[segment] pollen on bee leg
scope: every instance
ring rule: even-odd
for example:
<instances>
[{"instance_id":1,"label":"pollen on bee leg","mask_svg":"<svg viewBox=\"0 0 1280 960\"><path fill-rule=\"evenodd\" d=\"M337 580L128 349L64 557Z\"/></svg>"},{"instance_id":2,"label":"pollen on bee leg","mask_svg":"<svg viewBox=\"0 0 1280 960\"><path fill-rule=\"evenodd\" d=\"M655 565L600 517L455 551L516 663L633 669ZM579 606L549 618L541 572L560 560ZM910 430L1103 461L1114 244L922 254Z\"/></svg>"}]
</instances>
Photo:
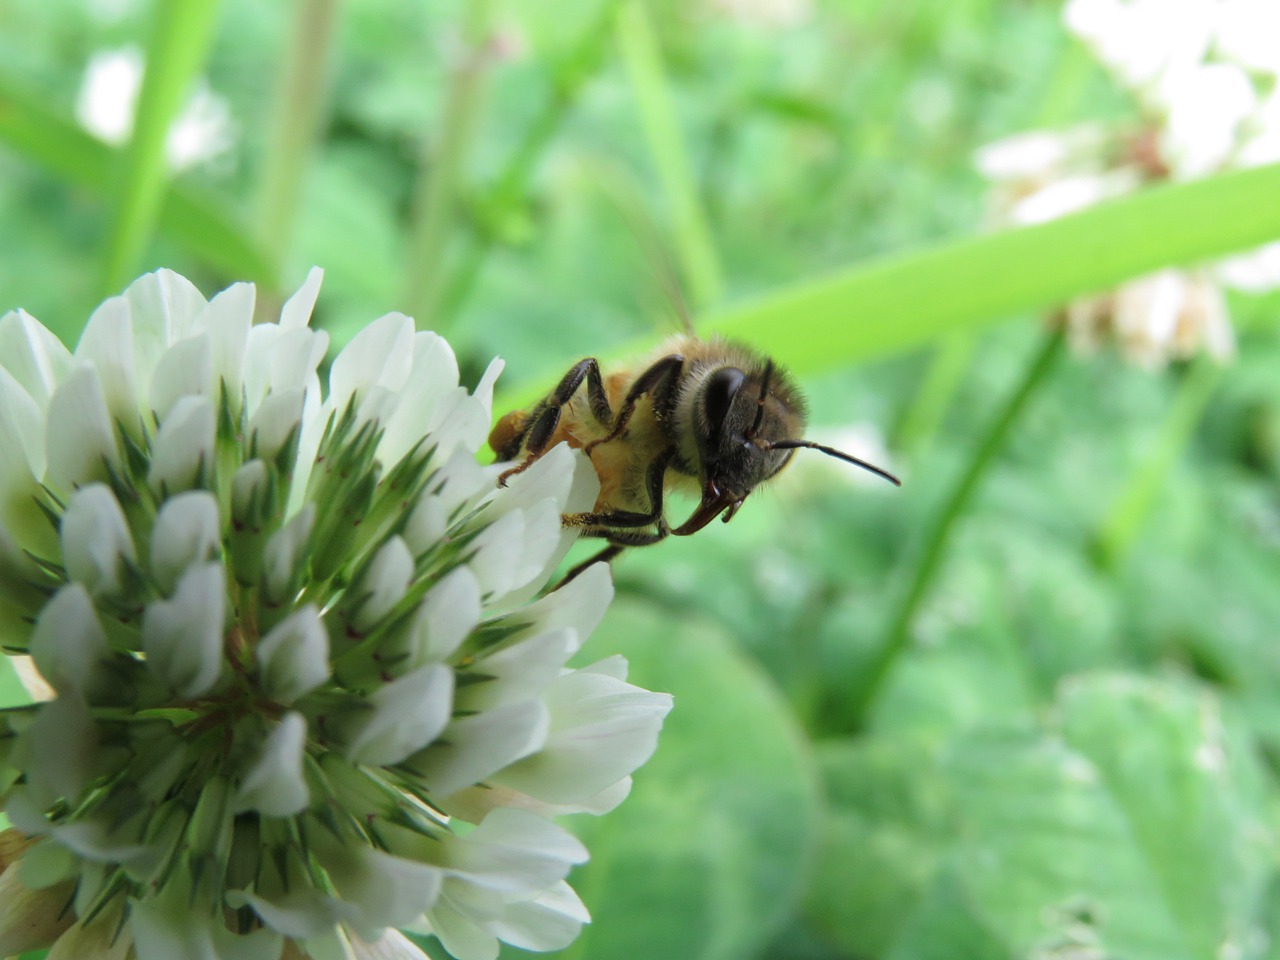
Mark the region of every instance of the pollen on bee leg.
<instances>
[{"instance_id":1,"label":"pollen on bee leg","mask_svg":"<svg viewBox=\"0 0 1280 960\"><path fill-rule=\"evenodd\" d=\"M591 513L568 513L561 515L561 526L566 529L589 526L596 522L596 515Z\"/></svg>"}]
</instances>

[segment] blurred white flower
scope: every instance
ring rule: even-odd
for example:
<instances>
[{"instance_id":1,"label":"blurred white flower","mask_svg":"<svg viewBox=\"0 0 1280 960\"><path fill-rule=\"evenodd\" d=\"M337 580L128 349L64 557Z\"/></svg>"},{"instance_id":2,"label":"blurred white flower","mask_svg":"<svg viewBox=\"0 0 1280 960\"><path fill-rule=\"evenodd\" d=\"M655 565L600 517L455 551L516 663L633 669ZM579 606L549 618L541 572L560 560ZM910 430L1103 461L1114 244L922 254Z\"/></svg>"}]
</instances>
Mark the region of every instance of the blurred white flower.
<instances>
[{"instance_id":1,"label":"blurred white flower","mask_svg":"<svg viewBox=\"0 0 1280 960\"><path fill-rule=\"evenodd\" d=\"M1216 273L1225 285L1233 289L1250 293L1262 293L1280 287L1280 242L1274 242L1250 252L1226 259L1216 264Z\"/></svg>"},{"instance_id":2,"label":"blurred white flower","mask_svg":"<svg viewBox=\"0 0 1280 960\"><path fill-rule=\"evenodd\" d=\"M1043 130L1017 134L984 146L974 153L976 170L992 182L991 215L996 224L1024 225L1045 222L1133 192L1149 181L1167 176L1152 131L1111 128L1094 122L1059 131Z\"/></svg>"},{"instance_id":3,"label":"blurred white flower","mask_svg":"<svg viewBox=\"0 0 1280 960\"><path fill-rule=\"evenodd\" d=\"M1273 0L1219 0L1216 36L1218 50L1224 58L1254 70L1280 76L1280 15L1280 5Z\"/></svg>"},{"instance_id":4,"label":"blurred white flower","mask_svg":"<svg viewBox=\"0 0 1280 960\"><path fill-rule=\"evenodd\" d=\"M1111 294L1075 300L1064 309L1068 336L1073 347L1088 352L1109 339L1116 341L1126 356L1140 365L1157 368L1171 359L1185 359L1203 351L1221 362L1230 359L1235 353L1235 339L1223 295L1212 277L1204 270L1165 270L1130 281Z\"/></svg>"},{"instance_id":5,"label":"blurred white flower","mask_svg":"<svg viewBox=\"0 0 1280 960\"><path fill-rule=\"evenodd\" d=\"M1267 162L1271 159L1251 144L1260 139L1270 142L1280 137L1280 107L1273 104L1280 67L1280 5L1271 0L1068 0L1062 16L1066 27L1083 40L1123 86L1132 91L1145 114L1142 124L1156 129L1162 164L1174 178L1201 176L1218 170Z\"/></svg>"},{"instance_id":6,"label":"blurred white flower","mask_svg":"<svg viewBox=\"0 0 1280 960\"><path fill-rule=\"evenodd\" d=\"M145 276L95 311L73 353L21 310L0 317L0 438L9 454L0 466L0 625L6 651L25 653L51 687L52 700L0 713L0 805L14 827L0 835L0 956L52 946L51 958L425 958L395 927L434 933L459 960L493 960L500 940L537 951L566 947L589 917L564 878L588 853L549 817L564 812L604 813L627 795L631 773L651 755L671 698L630 686L620 657L575 670L565 666L603 614L613 591L604 563L531 604L575 536L561 529L560 513L588 509L596 500L596 475L581 452L558 446L501 490L474 457L488 430L495 361L472 394L461 387L449 345L396 313L373 322L334 359L325 397L316 371L328 339L307 326L321 276L314 270L274 323L252 325L254 288L237 284L208 301L183 277L164 271Z\"/></svg>"},{"instance_id":7,"label":"blurred white flower","mask_svg":"<svg viewBox=\"0 0 1280 960\"><path fill-rule=\"evenodd\" d=\"M135 47L95 52L88 65L76 105L76 117L87 130L108 143L121 144L128 140L132 132L137 100L141 86L144 68L142 53ZM170 127L165 150L170 164L176 170L182 170L221 156L235 146L236 128L226 101L211 91L202 77L197 82L188 102Z\"/></svg>"},{"instance_id":8,"label":"blurred white flower","mask_svg":"<svg viewBox=\"0 0 1280 960\"><path fill-rule=\"evenodd\" d=\"M767 28L786 28L800 26L812 19L813 11L811 0L708 0L710 11L745 25Z\"/></svg>"},{"instance_id":9,"label":"blurred white flower","mask_svg":"<svg viewBox=\"0 0 1280 960\"><path fill-rule=\"evenodd\" d=\"M1025 224L1044 222L1135 191L1153 182L1191 178L1280 160L1280 53L1280 5L1271 0L1068 0L1063 13L1065 25L1088 45L1119 82L1133 93L1141 113L1128 123L1089 123L1065 130L1024 133L985 146L975 154L975 167L992 182L993 219L998 223ZM1275 245L1227 259L1205 270L1165 271L1132 281L1115 291L1079 300L1059 312L1075 345L1089 348L1113 336L1130 358L1150 367L1203 350L1221 360L1234 354L1234 337L1219 284L1254 293L1280 287L1280 256Z\"/></svg>"},{"instance_id":10,"label":"blurred white flower","mask_svg":"<svg viewBox=\"0 0 1280 960\"><path fill-rule=\"evenodd\" d=\"M1169 71L1161 78L1159 93L1164 109L1164 120L1160 130L1160 152L1165 163L1176 178L1190 178L1207 175L1229 167L1243 143L1246 124L1258 111L1260 100L1249 75L1238 66L1223 63L1192 64Z\"/></svg>"},{"instance_id":11,"label":"blurred white flower","mask_svg":"<svg viewBox=\"0 0 1280 960\"><path fill-rule=\"evenodd\" d=\"M1101 62L1112 70L1124 86L1137 89L1156 81L1165 71L1200 62L1211 47L1219 14L1219 0L1068 0L1063 11L1064 22L1069 30L1089 45Z\"/></svg>"}]
</instances>

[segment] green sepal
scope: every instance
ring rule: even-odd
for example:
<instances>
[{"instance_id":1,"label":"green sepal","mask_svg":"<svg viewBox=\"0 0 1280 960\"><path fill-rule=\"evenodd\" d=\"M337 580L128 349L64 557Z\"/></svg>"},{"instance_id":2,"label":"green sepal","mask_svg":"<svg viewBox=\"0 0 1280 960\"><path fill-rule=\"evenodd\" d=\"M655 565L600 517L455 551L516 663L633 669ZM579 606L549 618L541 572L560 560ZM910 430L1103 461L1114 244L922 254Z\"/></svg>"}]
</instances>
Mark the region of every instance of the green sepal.
<instances>
[{"instance_id":1,"label":"green sepal","mask_svg":"<svg viewBox=\"0 0 1280 960\"><path fill-rule=\"evenodd\" d=\"M349 561L359 537L359 527L364 521L374 497L378 482L376 465L370 469L363 471L348 484L340 500L326 512L323 520L318 520L313 539L316 549L312 556L312 571L315 578L322 581L329 579Z\"/></svg>"},{"instance_id":2,"label":"green sepal","mask_svg":"<svg viewBox=\"0 0 1280 960\"><path fill-rule=\"evenodd\" d=\"M421 438L381 479L367 516L361 526L361 533L354 548L356 553L364 553L374 541L381 543L388 535L402 531L430 476L428 471L436 449L434 445L422 453L419 448L425 438Z\"/></svg>"},{"instance_id":3,"label":"green sepal","mask_svg":"<svg viewBox=\"0 0 1280 960\"><path fill-rule=\"evenodd\" d=\"M224 857L230 846L230 814L231 786L223 776L213 776L208 778L201 790L187 833L187 848L193 857L221 853Z\"/></svg>"},{"instance_id":4,"label":"green sepal","mask_svg":"<svg viewBox=\"0 0 1280 960\"><path fill-rule=\"evenodd\" d=\"M263 553L267 542L281 525L283 513L283 492L274 467L269 463L264 462L265 482L255 485L247 504L237 505L229 492L231 522L226 544L234 578L242 587L253 587L261 579L263 571Z\"/></svg>"}]
</instances>

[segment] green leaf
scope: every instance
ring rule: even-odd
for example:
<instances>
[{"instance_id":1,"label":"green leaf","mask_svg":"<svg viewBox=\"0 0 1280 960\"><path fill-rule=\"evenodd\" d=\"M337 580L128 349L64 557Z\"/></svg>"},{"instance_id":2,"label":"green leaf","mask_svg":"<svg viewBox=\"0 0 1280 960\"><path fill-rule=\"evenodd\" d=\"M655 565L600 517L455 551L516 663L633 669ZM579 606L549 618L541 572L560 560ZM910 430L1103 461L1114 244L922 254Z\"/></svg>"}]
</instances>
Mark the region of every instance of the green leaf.
<instances>
[{"instance_id":1,"label":"green leaf","mask_svg":"<svg viewBox=\"0 0 1280 960\"><path fill-rule=\"evenodd\" d=\"M1130 825L1088 761L1052 738L1019 734L974 736L958 745L948 765L964 829L953 852L953 871L962 881L969 913L1008 943L1010 958L1070 945L1099 946L1106 953L1132 960L1191 958L1175 916L1157 891L1156 873L1135 844Z\"/></svg>"},{"instance_id":2,"label":"green leaf","mask_svg":"<svg viewBox=\"0 0 1280 960\"><path fill-rule=\"evenodd\" d=\"M593 913L593 922L562 956L603 960L640 957L720 958L745 957L759 951L791 913L808 863L816 817L816 777L802 736L785 703L760 672L715 629L695 620L677 623L655 606L619 599L585 651L593 659L619 650L630 659L632 683L675 694L675 708L667 719L655 758L637 772L633 792L618 810L601 819L578 821L593 859L570 880Z\"/></svg>"},{"instance_id":3,"label":"green leaf","mask_svg":"<svg viewBox=\"0 0 1280 960\"><path fill-rule=\"evenodd\" d=\"M1213 960L1237 947L1242 955L1266 915L1276 841L1269 817L1271 800L1246 729L1222 713L1214 695L1189 685L1119 674L1078 674L1060 688L1052 728L986 728L956 735L941 752L899 732L832 744L821 751L829 809L806 913L833 943L850 955L901 960L1004 960L1082 951L1088 956Z\"/></svg>"},{"instance_id":4,"label":"green leaf","mask_svg":"<svg viewBox=\"0 0 1280 960\"><path fill-rule=\"evenodd\" d=\"M951 822L950 798L933 756L918 740L902 736L876 736L854 740L833 741L820 748L819 757L827 789L827 814L823 822L819 856L805 911L827 938L851 956L882 957L897 937L903 923L932 886L954 827Z\"/></svg>"},{"instance_id":5,"label":"green leaf","mask_svg":"<svg viewBox=\"0 0 1280 960\"><path fill-rule=\"evenodd\" d=\"M917 251L888 255L826 276L813 278L696 320L700 333L720 333L752 343L799 375L817 374L935 342L962 330L974 330L1029 311L1045 310L1167 265L1208 260L1265 243L1280 236L1280 163L1192 182L1162 186L1047 223L947 243ZM532 386L515 394L515 402L531 401L543 393L556 374L547 370ZM650 339L616 351L619 356L640 354L653 346Z\"/></svg>"},{"instance_id":6,"label":"green leaf","mask_svg":"<svg viewBox=\"0 0 1280 960\"><path fill-rule=\"evenodd\" d=\"M620 9L617 22L617 37L621 55L627 69L651 157L656 167L672 211L676 248L695 305L702 306L718 301L723 289L723 277L706 216L697 189L670 93L664 64L649 12L640 0L628 0Z\"/></svg>"},{"instance_id":7,"label":"green leaf","mask_svg":"<svg viewBox=\"0 0 1280 960\"><path fill-rule=\"evenodd\" d=\"M1042 310L1167 265L1210 259L1265 243L1280 236L1280 163L1196 181L1159 187L1050 222L886 257L825 277L810 279L737 307L717 311L698 324L699 329L733 335L772 352L775 358L800 373L818 372L915 347L961 329L979 327L1025 311Z\"/></svg>"},{"instance_id":8,"label":"green leaf","mask_svg":"<svg viewBox=\"0 0 1280 960\"><path fill-rule=\"evenodd\" d=\"M165 148L170 126L187 96L191 83L201 68L212 37L220 4L213 0L175 3L158 0L153 7L151 33L146 51L146 66L139 96L132 137L124 152L122 166L114 180L114 205L111 234L105 249L103 288L106 295L116 292L132 275L156 223L168 178Z\"/></svg>"},{"instance_id":9,"label":"green leaf","mask_svg":"<svg viewBox=\"0 0 1280 960\"><path fill-rule=\"evenodd\" d=\"M983 919L974 912L965 892L960 878L950 871L942 875L914 917L911 925L889 954L889 960L1012 960L1010 949L998 932L985 925Z\"/></svg>"},{"instance_id":10,"label":"green leaf","mask_svg":"<svg viewBox=\"0 0 1280 960\"><path fill-rule=\"evenodd\" d=\"M88 134L75 123L44 105L40 97L10 77L0 76L0 141L49 173L74 186L107 196L113 168L119 163L119 152ZM268 260L235 219L227 214L228 203L200 195L188 187L170 184L162 197L157 227L208 265L230 276L253 280L274 286L274 273Z\"/></svg>"},{"instance_id":11,"label":"green leaf","mask_svg":"<svg viewBox=\"0 0 1280 960\"><path fill-rule=\"evenodd\" d=\"M1249 739L1210 694L1155 681L1114 675L1089 677L1066 685L1059 700L1063 730L1068 743L1090 761L1129 824L1135 848L1139 850L1155 876L1155 889L1167 905L1190 955L1208 958L1222 955L1224 943L1244 944L1250 937L1254 908L1262 896L1277 844L1264 817L1265 786Z\"/></svg>"}]
</instances>

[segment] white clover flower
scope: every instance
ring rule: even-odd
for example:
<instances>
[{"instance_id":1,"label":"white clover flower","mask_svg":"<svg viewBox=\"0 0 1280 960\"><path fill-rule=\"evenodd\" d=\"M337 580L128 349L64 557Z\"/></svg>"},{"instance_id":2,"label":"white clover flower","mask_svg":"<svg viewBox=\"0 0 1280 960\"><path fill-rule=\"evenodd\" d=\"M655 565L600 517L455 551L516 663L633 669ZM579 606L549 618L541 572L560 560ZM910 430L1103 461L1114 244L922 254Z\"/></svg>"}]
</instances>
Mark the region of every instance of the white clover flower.
<instances>
[{"instance_id":1,"label":"white clover flower","mask_svg":"<svg viewBox=\"0 0 1280 960\"><path fill-rule=\"evenodd\" d=\"M1156 369L1172 358L1187 358L1203 352L1218 360L1227 360L1235 354L1235 336L1221 288L1208 271L1201 269L1166 269L1131 281L1103 296L1079 298L1063 309L1070 344L1083 352L1093 351L1107 338L1116 341L1127 358L1139 365Z\"/></svg>"},{"instance_id":2,"label":"white clover flower","mask_svg":"<svg viewBox=\"0 0 1280 960\"><path fill-rule=\"evenodd\" d=\"M1018 225L1045 222L1160 181L1186 179L1280 160L1280 44L1274 43L1280 8L1273 0L1067 0L1063 21L1133 95L1142 112L1129 122L1106 125L1091 122L1067 130L1024 133L985 146L975 154L975 167L992 182L993 220ZM1204 269L1166 270L1126 283L1114 291L1077 300L1057 313L1075 346L1089 348L1114 339L1128 358L1151 368L1204 351L1222 362L1235 355L1235 339L1222 290L1223 286L1254 294L1280 287L1280 244L1227 258Z\"/></svg>"},{"instance_id":3,"label":"white clover flower","mask_svg":"<svg viewBox=\"0 0 1280 960\"><path fill-rule=\"evenodd\" d=\"M1271 102L1280 74L1280 7L1271 0L1068 0L1062 13L1065 27L1087 44L1119 83L1134 95L1144 114L1143 124L1155 133L1158 162L1148 166L1176 179L1196 177L1220 170L1265 163L1274 158L1268 147L1280 134L1280 118Z\"/></svg>"},{"instance_id":4,"label":"white clover flower","mask_svg":"<svg viewBox=\"0 0 1280 960\"><path fill-rule=\"evenodd\" d=\"M1099 60L1114 72L1125 86L1138 90L1158 80L1164 72L1200 61L1213 44L1216 24L1220 15L1220 0L1068 0L1063 11L1063 21L1071 32L1089 45Z\"/></svg>"},{"instance_id":5,"label":"white clover flower","mask_svg":"<svg viewBox=\"0 0 1280 960\"><path fill-rule=\"evenodd\" d=\"M52 700L0 712L0 803L14 828L0 834L0 956L49 947L56 958L425 958L399 928L436 935L460 960L491 960L501 940L533 951L565 947L589 917L564 877L588 854L551 816L612 809L628 792L631 773L650 756L671 698L629 685L621 658L571 670L566 665L601 618L613 592L605 564L532 602L573 540L559 515L590 508L597 495L596 475L580 452L558 446L501 490L474 457L488 430L495 361L472 394L461 388L449 345L396 313L370 324L334 359L325 396L317 372L328 338L307 326L321 276L314 270L275 323L252 325L254 288L237 284L208 301L184 278L165 270L145 276L94 312L74 353L20 310L0 318L0 631L7 654L27 657L52 689Z\"/></svg>"},{"instance_id":6,"label":"white clover flower","mask_svg":"<svg viewBox=\"0 0 1280 960\"><path fill-rule=\"evenodd\" d=\"M76 107L77 118L85 129L107 143L118 144L126 142L132 134L137 99L141 88L144 68L142 53L137 47L100 51L94 54L86 68ZM214 159L228 152L236 143L236 127L226 100L212 91L204 79L200 78L183 110L175 119L166 140L166 155L173 169L182 170Z\"/></svg>"}]
</instances>

